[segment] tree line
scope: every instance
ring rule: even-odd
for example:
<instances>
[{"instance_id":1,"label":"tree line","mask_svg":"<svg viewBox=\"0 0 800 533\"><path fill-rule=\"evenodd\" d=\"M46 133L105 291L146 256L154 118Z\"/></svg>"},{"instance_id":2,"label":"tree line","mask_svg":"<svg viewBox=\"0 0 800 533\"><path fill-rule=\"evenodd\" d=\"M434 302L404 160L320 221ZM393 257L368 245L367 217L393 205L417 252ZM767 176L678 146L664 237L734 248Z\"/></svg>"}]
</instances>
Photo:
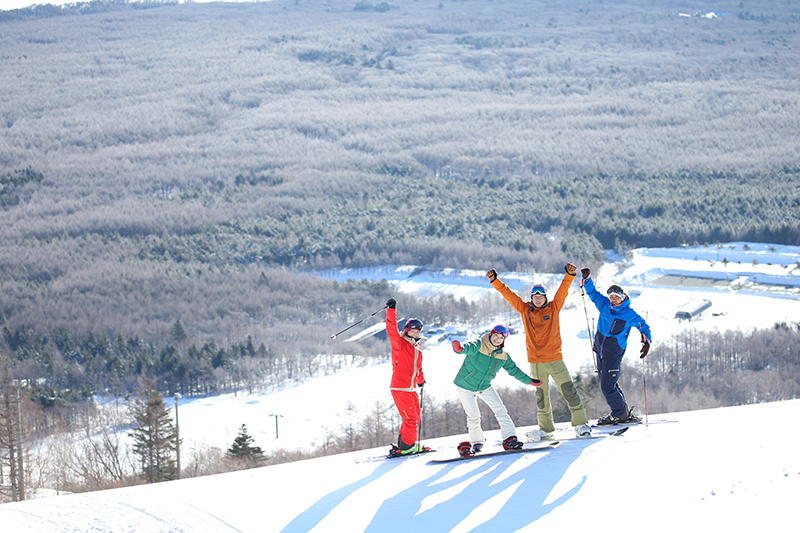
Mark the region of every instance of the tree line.
<instances>
[{"instance_id":1,"label":"tree line","mask_svg":"<svg viewBox=\"0 0 800 533\"><path fill-rule=\"evenodd\" d=\"M141 226L136 220L137 201L129 205L129 220L118 219L121 225L77 210L68 216L16 218L25 212L25 202L0 213L9 220L0 267L0 324L13 332L35 326L40 334L64 329L80 337L92 334L152 343L155 358L169 342L169 329L179 319L198 348L212 338L226 345L245 341L248 335L267 340L278 322L300 327L313 323L324 325L338 316L342 303L357 299L358 293L302 273L315 269L403 264L441 267L546 272L558 272L566 261L595 265L603 261L605 249L625 250L637 246L672 246L745 240L800 245L800 167L781 171L746 174L686 172L613 176L596 175L539 182L490 175L473 178L432 178L422 181L410 176L394 176L384 185L374 177L368 187L338 192L336 196L324 186L317 196L307 195L294 207L291 202L301 191L290 184L268 185L259 180L223 183L212 198L229 198L218 215L233 222L207 222L207 214L195 201L163 200L156 211L141 209ZM143 220L157 211L173 221L171 226L156 228L162 219ZM267 195L280 205L269 212L260 212ZM45 187L45 180L24 184L36 194ZM62 235L48 233L59 219ZM324 345L324 335L310 336Z\"/></svg>"},{"instance_id":2,"label":"tree line","mask_svg":"<svg viewBox=\"0 0 800 533\"><path fill-rule=\"evenodd\" d=\"M204 333L190 332L180 319L175 320L158 340L102 333L77 333L64 327L46 331L28 327L2 328L2 341L13 358L15 378L30 384L31 395L44 407L55 407L83 401L97 393L122 397L140 390L145 382L164 395L204 396L240 390L257 391L272 390L313 377L332 374L346 366L366 364L386 356L386 348L382 342L372 339L348 345L344 354L340 343L331 341L332 334L370 314L392 295L402 302L409 313L424 317L428 324L465 323L477 314L477 305L447 295L422 299L394 294L386 281L340 283L309 277L313 282L293 292L287 288L277 292L274 299L265 299L259 312L266 324L246 324L242 331L243 338L224 344L213 337L202 340ZM290 298L308 300L308 307L287 305Z\"/></svg>"}]
</instances>

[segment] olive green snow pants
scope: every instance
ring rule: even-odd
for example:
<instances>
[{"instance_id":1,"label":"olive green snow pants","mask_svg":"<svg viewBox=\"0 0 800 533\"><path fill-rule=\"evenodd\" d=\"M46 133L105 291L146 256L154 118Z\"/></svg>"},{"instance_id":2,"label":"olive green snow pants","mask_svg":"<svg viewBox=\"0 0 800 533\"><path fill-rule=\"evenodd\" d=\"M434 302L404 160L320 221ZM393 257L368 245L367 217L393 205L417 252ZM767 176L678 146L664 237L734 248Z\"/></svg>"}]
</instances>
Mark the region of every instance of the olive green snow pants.
<instances>
[{"instance_id":1,"label":"olive green snow pants","mask_svg":"<svg viewBox=\"0 0 800 533\"><path fill-rule=\"evenodd\" d=\"M531 374L534 379L542 380L542 384L536 388L537 414L540 429L548 433L555 431L550 396L550 377L552 377L568 406L571 413L572 427L588 423L587 414L581 399L578 394L567 368L563 360L546 363L531 363Z\"/></svg>"}]
</instances>

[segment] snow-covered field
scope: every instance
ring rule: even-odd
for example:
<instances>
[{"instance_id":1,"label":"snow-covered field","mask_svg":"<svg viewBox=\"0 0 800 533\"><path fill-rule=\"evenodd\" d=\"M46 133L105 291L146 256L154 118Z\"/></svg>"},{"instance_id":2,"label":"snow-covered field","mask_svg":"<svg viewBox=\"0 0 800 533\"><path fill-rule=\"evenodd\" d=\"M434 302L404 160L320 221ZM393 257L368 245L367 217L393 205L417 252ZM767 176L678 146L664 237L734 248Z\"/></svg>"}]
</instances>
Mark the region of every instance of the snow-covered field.
<instances>
[{"instance_id":1,"label":"snow-covered field","mask_svg":"<svg viewBox=\"0 0 800 533\"><path fill-rule=\"evenodd\" d=\"M0 505L2 533L85 532L143 533L148 532L376 532L522 532L575 530L610 531L633 528L649 531L757 531L790 530L795 520L794 506L800 491L800 456L796 449L800 428L795 422L800 414L800 400L675 414L662 417L669 422L631 427L622 437L565 441L555 450L475 459L457 463L429 464L431 457L453 455L458 436L428 441L441 451L417 457L373 462L356 462L386 451L368 450L226 474L127 488ZM499 440L498 432L491 431L486 438ZM570 435L566 428L556 434Z\"/></svg>"},{"instance_id":2,"label":"snow-covered field","mask_svg":"<svg viewBox=\"0 0 800 533\"><path fill-rule=\"evenodd\" d=\"M796 452L800 401L787 402L650 417L651 425L634 427L624 437L566 442L556 450L436 466L427 464L428 457L381 462L356 463L356 459L384 453L384 448L215 476L79 495L45 498L0 506L0 531L109 531L113 532L204 531L532 531L538 527L616 529L626 521L658 531L683 527L710 527L738 531L792 523L792 503L800 493L800 456ZM595 276L600 288L617 282L631 294L633 307L651 323L654 344L683 329L722 330L768 327L780 321L796 322L800 316L798 287L800 247L729 243L720 247L636 250L627 257L612 257ZM385 363L322 377L273 394L238 394L180 401L180 427L185 449L205 444L227 449L243 422L258 445L265 449L317 446L352 415L359 422L364 415L346 410L352 405L366 413L378 400L388 404L390 369ZM433 271L411 267L386 267L366 270L318 273L335 279L388 279L398 290L420 294L443 292L470 299L498 298L481 271ZM561 319L565 359L572 371L591 362L584 309L576 280ZM454 394L452 382L461 361L436 334L425 351L426 392L441 400ZM525 296L534 282L554 289L562 276L500 272L501 279ZM673 315L686 302L708 299L713 305L696 320L679 322ZM509 337L507 348L519 365L525 367L524 336L520 334ZM490 318L463 335L470 339L495 321L514 325L515 313ZM437 454L452 454L459 435L425 442L442 450ZM519 383L502 373L497 384L516 387ZM331 324L332 334L348 324ZM587 299L589 318L597 317ZM383 322L382 312L371 323ZM342 340L342 353L347 353L347 342ZM677 422L655 423L658 418Z\"/></svg>"}]
</instances>

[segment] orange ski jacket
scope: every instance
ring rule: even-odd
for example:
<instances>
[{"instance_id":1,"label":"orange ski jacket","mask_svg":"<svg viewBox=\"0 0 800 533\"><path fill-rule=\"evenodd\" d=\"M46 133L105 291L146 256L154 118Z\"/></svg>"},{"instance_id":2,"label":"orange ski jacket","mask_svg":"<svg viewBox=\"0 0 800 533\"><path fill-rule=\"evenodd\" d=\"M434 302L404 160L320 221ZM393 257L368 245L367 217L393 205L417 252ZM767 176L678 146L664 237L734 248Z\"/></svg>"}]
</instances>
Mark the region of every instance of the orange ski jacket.
<instances>
[{"instance_id":1,"label":"orange ski jacket","mask_svg":"<svg viewBox=\"0 0 800 533\"><path fill-rule=\"evenodd\" d=\"M548 300L542 308L536 308L529 302L524 300L497 278L491 283L521 316L524 326L528 359L529 363L544 363L562 360L562 343L559 317L560 311L564 304L571 283L576 276L566 273L552 301Z\"/></svg>"}]
</instances>

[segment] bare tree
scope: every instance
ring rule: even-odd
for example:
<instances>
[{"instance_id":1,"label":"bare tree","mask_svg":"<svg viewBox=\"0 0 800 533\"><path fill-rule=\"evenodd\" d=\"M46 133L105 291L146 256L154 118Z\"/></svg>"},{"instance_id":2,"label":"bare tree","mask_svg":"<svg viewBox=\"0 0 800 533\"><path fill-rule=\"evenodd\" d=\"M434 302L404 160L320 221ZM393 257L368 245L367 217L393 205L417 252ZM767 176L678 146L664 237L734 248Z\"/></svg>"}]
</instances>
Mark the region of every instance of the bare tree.
<instances>
[{"instance_id":1,"label":"bare tree","mask_svg":"<svg viewBox=\"0 0 800 533\"><path fill-rule=\"evenodd\" d=\"M0 465L0 471L8 474L1 477L7 482L0 485L0 489L13 501L25 500L24 456L22 438L21 413L21 389L19 381L12 379L12 360L6 351L0 351L0 457L3 461Z\"/></svg>"}]
</instances>

